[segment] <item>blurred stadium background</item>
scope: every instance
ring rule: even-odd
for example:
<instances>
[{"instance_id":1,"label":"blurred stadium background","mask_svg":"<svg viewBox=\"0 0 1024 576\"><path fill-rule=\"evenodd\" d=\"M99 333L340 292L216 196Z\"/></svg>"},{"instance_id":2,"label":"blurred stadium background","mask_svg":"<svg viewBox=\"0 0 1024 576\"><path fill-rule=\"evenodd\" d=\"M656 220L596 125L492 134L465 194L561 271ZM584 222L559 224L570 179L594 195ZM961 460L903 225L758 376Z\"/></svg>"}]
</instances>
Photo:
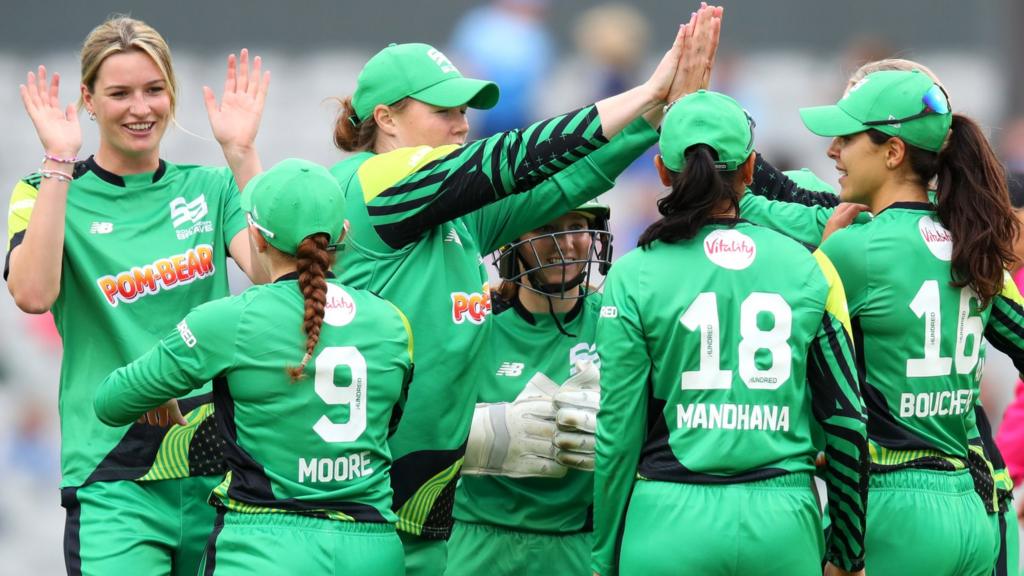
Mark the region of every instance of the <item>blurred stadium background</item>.
<instances>
[{"instance_id":1,"label":"blurred stadium background","mask_svg":"<svg viewBox=\"0 0 1024 576\"><path fill-rule=\"evenodd\" d=\"M258 142L265 167L292 155L331 165L342 157L330 141L336 105L331 98L350 94L362 63L389 42L425 41L443 49L465 74L495 80L502 86L504 108L490 115L471 115L476 136L568 110L643 80L696 3L641 0L616 5L582 0L475 0L344 2L325 0L286 2L267 0L58 2L9 2L0 34L0 178L7 183L4 205L16 180L36 168L42 151L20 101L17 86L40 62L63 75L62 101L78 97L78 47L88 32L108 14L127 13L158 28L171 45L180 85L179 126L168 131L162 157L178 163L223 164L219 149L211 137L200 95L204 83L220 90L226 54L244 47L261 56L274 75ZM929 65L946 83L955 110L975 116L986 128L1010 168L1024 170L1024 58L1024 3L1013 0L985 0L969 3L946 0L823 2L813 0L723 1L726 11L713 88L734 95L757 119L757 148L781 168L810 167L829 182L836 181L832 163L823 155L827 142L808 133L800 124L797 107L835 102L849 74L865 61L890 56L917 59ZM61 539L65 515L59 505L57 387L61 346L48 317L22 315L7 296L0 305L0 445L0 574L63 574ZM639 161L603 199L613 206L612 225L619 256L634 246L636 237L656 216L655 200L662 192L647 158ZM995 427L1013 390L1014 372L1004 357L990 350L984 395ZM81 114L85 138L82 157L96 149L96 130Z\"/></svg>"}]
</instances>

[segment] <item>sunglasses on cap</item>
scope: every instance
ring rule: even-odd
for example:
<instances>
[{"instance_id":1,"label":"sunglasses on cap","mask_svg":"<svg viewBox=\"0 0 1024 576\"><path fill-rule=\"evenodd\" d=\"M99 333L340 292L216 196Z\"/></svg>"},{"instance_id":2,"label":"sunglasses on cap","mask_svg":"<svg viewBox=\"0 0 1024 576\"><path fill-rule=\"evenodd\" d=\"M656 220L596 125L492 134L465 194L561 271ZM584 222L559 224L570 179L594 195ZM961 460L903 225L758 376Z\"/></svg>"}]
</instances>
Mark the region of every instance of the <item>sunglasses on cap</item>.
<instances>
[{"instance_id":1,"label":"sunglasses on cap","mask_svg":"<svg viewBox=\"0 0 1024 576\"><path fill-rule=\"evenodd\" d=\"M254 227L268 238L275 238L275 233L257 223L252 217L251 213L246 212L246 217L248 224Z\"/></svg>"},{"instance_id":2,"label":"sunglasses on cap","mask_svg":"<svg viewBox=\"0 0 1024 576\"><path fill-rule=\"evenodd\" d=\"M931 114L947 114L950 110L948 100L948 96L942 87L937 84L933 84L922 96L922 101L924 105L924 109L916 114L902 118L893 118L885 120L868 121L861 123L866 126L894 125L924 117Z\"/></svg>"}]
</instances>

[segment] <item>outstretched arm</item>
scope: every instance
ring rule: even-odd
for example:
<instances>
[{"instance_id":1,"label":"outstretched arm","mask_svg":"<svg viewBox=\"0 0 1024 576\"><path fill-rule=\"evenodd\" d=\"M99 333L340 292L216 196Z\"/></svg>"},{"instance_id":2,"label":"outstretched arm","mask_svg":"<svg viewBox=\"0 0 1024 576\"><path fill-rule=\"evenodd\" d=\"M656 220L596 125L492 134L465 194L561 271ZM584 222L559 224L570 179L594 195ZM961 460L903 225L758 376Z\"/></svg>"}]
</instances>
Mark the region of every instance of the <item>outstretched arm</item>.
<instances>
[{"instance_id":1,"label":"outstretched arm","mask_svg":"<svg viewBox=\"0 0 1024 576\"><path fill-rule=\"evenodd\" d=\"M56 73L48 83L46 67L40 65L36 74L28 72L26 84L19 85L22 101L40 139L44 160L37 183L19 182L12 196L9 214L9 261L5 274L10 292L19 308L26 312L38 314L47 311L59 295L62 265L67 194L73 174L74 162L82 143L81 130L74 105L62 106L59 99L60 76Z\"/></svg>"}]
</instances>

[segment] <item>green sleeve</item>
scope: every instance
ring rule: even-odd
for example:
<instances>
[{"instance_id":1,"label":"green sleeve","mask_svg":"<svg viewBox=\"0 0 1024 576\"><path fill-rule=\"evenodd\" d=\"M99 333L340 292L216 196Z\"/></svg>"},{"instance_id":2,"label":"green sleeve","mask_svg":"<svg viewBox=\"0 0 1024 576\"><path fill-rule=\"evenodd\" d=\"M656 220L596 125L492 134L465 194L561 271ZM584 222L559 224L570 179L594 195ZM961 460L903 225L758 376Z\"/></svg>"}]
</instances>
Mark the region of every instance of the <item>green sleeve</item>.
<instances>
[{"instance_id":1,"label":"green sleeve","mask_svg":"<svg viewBox=\"0 0 1024 576\"><path fill-rule=\"evenodd\" d=\"M240 206L240 194L233 176L229 169L223 167L223 175L226 180L223 195L223 223L222 228L224 232L223 242L226 247L229 247L231 242L237 233L245 229L247 225L245 215Z\"/></svg>"},{"instance_id":2,"label":"green sleeve","mask_svg":"<svg viewBox=\"0 0 1024 576\"><path fill-rule=\"evenodd\" d=\"M153 348L131 363L114 371L102 382L94 397L94 409L100 420L111 426L128 425L146 412L173 398L181 397L202 386L231 365L234 355L238 308L236 298L227 298L205 304L193 310L166 336Z\"/></svg>"},{"instance_id":3,"label":"green sleeve","mask_svg":"<svg viewBox=\"0 0 1024 576\"><path fill-rule=\"evenodd\" d=\"M826 559L844 570L855 571L864 568L864 537L866 528L867 490L869 455L867 444L866 411L857 377L849 319L842 281L826 255L819 251L814 254L829 286L829 293L821 324L808 353L807 379L812 393L814 413L825 435L827 466L824 478L827 488L832 529L826 553Z\"/></svg>"},{"instance_id":4,"label":"green sleeve","mask_svg":"<svg viewBox=\"0 0 1024 576\"><path fill-rule=\"evenodd\" d=\"M1024 298L1008 274L1004 276L1003 291L992 300L992 312L985 330L985 336L992 345L1010 357L1019 373L1024 374Z\"/></svg>"},{"instance_id":5,"label":"green sleeve","mask_svg":"<svg viewBox=\"0 0 1024 576\"><path fill-rule=\"evenodd\" d=\"M468 215L464 219L475 234L483 253L490 253L523 234L547 223L612 188L618 176L658 140L658 132L641 117L635 120L606 145L524 194L511 196Z\"/></svg>"},{"instance_id":6,"label":"green sleeve","mask_svg":"<svg viewBox=\"0 0 1024 576\"><path fill-rule=\"evenodd\" d=\"M806 206L801 204L769 200L768 198L750 193L745 193L739 204L739 216L746 220L772 229L810 246L820 245L823 232L828 220L834 212L834 208L819 206Z\"/></svg>"},{"instance_id":7,"label":"green sleeve","mask_svg":"<svg viewBox=\"0 0 1024 576\"><path fill-rule=\"evenodd\" d=\"M591 568L603 576L611 576L618 572L617 562L627 506L637 472L647 416L648 383L652 364L648 355L642 323L636 302L639 274L627 256L612 268L607 281L597 331L597 346L601 360L602 405L597 417L594 516L595 540Z\"/></svg>"},{"instance_id":8,"label":"green sleeve","mask_svg":"<svg viewBox=\"0 0 1024 576\"><path fill-rule=\"evenodd\" d=\"M536 123L522 130L503 132L461 147L454 146L405 148L367 159L357 171L369 220L380 239L394 250L414 242L435 226L465 215L508 196L528 191L606 144L596 106L592 106Z\"/></svg>"},{"instance_id":9,"label":"green sleeve","mask_svg":"<svg viewBox=\"0 0 1024 576\"><path fill-rule=\"evenodd\" d=\"M846 228L836 231L819 248L828 258L834 266L842 280L850 316L856 316L869 300L869 286L867 254L870 241L869 226L853 224Z\"/></svg>"}]
</instances>

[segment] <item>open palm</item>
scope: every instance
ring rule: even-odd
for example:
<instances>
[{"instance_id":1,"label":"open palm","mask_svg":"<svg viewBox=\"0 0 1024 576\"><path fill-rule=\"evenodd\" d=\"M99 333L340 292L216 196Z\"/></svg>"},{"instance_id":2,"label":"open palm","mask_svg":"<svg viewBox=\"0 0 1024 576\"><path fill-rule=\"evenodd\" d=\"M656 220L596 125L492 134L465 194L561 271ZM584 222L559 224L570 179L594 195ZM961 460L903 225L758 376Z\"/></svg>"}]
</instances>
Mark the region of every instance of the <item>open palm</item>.
<instances>
[{"instance_id":1,"label":"open palm","mask_svg":"<svg viewBox=\"0 0 1024 576\"><path fill-rule=\"evenodd\" d=\"M261 72L262 61L260 57L254 57L251 71L248 50L243 48L238 58L233 54L229 55L224 90L219 105L212 90L204 85L204 99L214 136L223 148L248 148L253 146L259 127L270 80L270 72Z\"/></svg>"},{"instance_id":2,"label":"open palm","mask_svg":"<svg viewBox=\"0 0 1024 576\"><path fill-rule=\"evenodd\" d=\"M21 97L27 112L35 128L46 153L63 158L70 158L76 156L82 144L81 128L74 105L62 106L59 100L59 89L60 75L55 73L48 84L45 66L39 65L37 74L28 71L26 84L19 86Z\"/></svg>"}]
</instances>

